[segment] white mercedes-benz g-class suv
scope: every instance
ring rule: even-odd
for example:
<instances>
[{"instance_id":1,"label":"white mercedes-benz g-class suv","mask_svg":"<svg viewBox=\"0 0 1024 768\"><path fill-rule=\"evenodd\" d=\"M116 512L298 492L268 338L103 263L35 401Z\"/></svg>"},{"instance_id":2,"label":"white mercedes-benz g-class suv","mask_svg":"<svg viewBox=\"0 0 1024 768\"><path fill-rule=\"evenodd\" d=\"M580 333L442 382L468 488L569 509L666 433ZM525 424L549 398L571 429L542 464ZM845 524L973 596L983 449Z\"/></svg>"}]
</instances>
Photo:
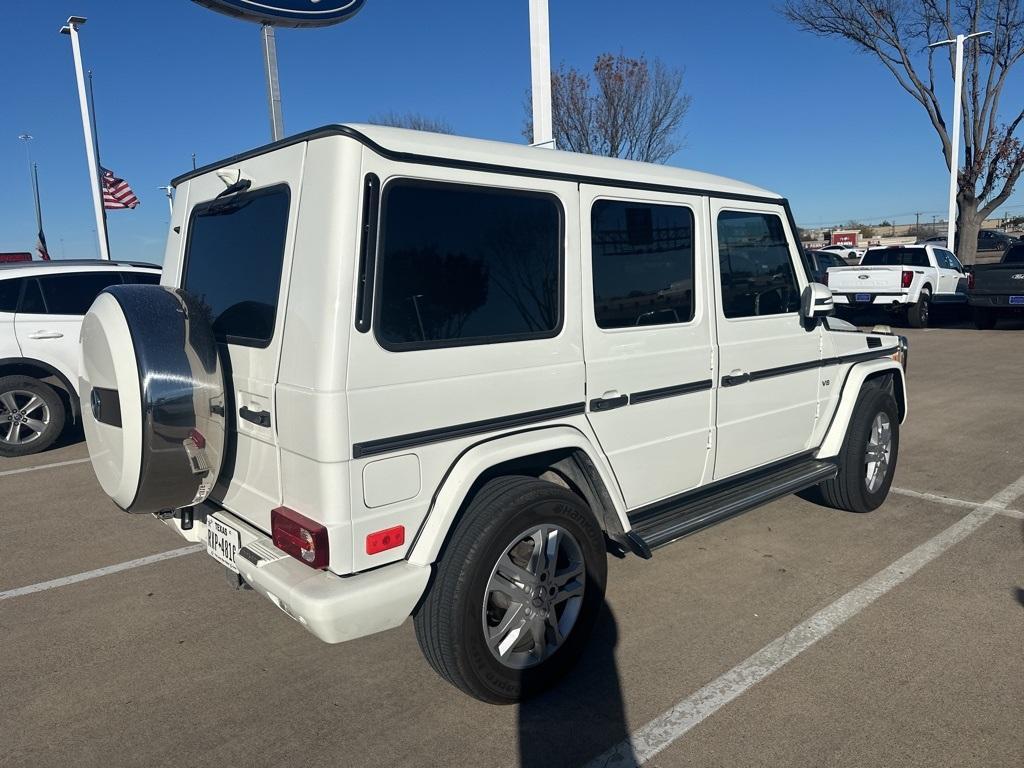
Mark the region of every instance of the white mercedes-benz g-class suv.
<instances>
[{"instance_id":1,"label":"white mercedes-benz g-class suv","mask_svg":"<svg viewBox=\"0 0 1024 768\"><path fill-rule=\"evenodd\" d=\"M667 167L382 127L335 124L179 176L161 286L115 286L99 296L84 321L81 394L90 453L100 484L122 510L156 514L325 642L339 642L395 627L412 615L424 655L444 678L482 701L513 702L548 685L578 657L604 601L607 553L651 558L653 549L773 499L802 490L837 508L866 513L882 504L891 484L906 407L906 341L889 333L866 333L833 318L829 289L810 281L786 199L737 181Z\"/></svg>"}]
</instances>

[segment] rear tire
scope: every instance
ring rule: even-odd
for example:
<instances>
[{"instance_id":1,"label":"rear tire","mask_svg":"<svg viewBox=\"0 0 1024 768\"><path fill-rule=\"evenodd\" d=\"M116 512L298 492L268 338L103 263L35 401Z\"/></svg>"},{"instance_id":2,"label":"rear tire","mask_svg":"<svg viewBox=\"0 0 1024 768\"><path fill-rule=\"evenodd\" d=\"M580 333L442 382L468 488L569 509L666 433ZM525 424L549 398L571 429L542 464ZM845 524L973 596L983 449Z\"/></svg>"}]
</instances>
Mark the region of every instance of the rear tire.
<instances>
[{"instance_id":1,"label":"rear tire","mask_svg":"<svg viewBox=\"0 0 1024 768\"><path fill-rule=\"evenodd\" d=\"M879 507L887 497L898 458L899 442L899 420L897 402L887 390L875 387L869 387L861 390L838 459L839 472L836 477L819 485L821 501L831 507L859 513L869 512ZM884 467L878 468L878 460L884 461Z\"/></svg>"},{"instance_id":2,"label":"rear tire","mask_svg":"<svg viewBox=\"0 0 1024 768\"><path fill-rule=\"evenodd\" d=\"M931 297L930 292L923 289L917 303L909 306L907 310L907 319L910 326L916 328L924 328L928 327L930 315L930 305Z\"/></svg>"},{"instance_id":3,"label":"rear tire","mask_svg":"<svg viewBox=\"0 0 1024 768\"><path fill-rule=\"evenodd\" d=\"M973 323L976 329L981 330L991 330L995 328L998 318L995 311L978 308L973 308Z\"/></svg>"},{"instance_id":4,"label":"rear tire","mask_svg":"<svg viewBox=\"0 0 1024 768\"><path fill-rule=\"evenodd\" d=\"M472 499L437 565L434 581L414 618L417 639L427 660L440 676L471 696L489 703L514 703L539 692L556 682L579 658L603 604L607 567L603 534L589 508L574 492L532 477L511 476L488 481ZM546 553L551 546L556 550L553 558Z\"/></svg>"},{"instance_id":5,"label":"rear tire","mask_svg":"<svg viewBox=\"0 0 1024 768\"><path fill-rule=\"evenodd\" d=\"M63 400L54 388L36 379L23 376L8 376L0 378L0 456L9 457L24 456L40 452L50 447L62 433L65 424L66 414Z\"/></svg>"}]
</instances>

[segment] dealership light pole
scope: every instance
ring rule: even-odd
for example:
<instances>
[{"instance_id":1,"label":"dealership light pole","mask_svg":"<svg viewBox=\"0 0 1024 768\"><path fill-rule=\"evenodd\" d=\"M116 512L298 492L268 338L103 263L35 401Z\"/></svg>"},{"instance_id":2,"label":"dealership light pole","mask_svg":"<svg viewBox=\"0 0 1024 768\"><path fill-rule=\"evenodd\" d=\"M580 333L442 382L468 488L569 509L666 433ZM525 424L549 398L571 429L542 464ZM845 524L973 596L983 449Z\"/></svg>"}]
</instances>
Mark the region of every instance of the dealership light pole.
<instances>
[{"instance_id":1,"label":"dealership light pole","mask_svg":"<svg viewBox=\"0 0 1024 768\"><path fill-rule=\"evenodd\" d=\"M956 221L957 209L956 202L958 183L960 136L962 117L963 57L964 42L969 39L992 34L989 30L966 35L960 34L952 39L932 43L927 47L932 48L948 45L955 45L953 112L950 164L950 178L947 235L947 249L951 251L955 250Z\"/></svg>"},{"instance_id":2,"label":"dealership light pole","mask_svg":"<svg viewBox=\"0 0 1024 768\"><path fill-rule=\"evenodd\" d=\"M552 107L548 0L529 0L532 93L533 127L533 146L554 149L555 145L552 123Z\"/></svg>"},{"instance_id":3,"label":"dealership light pole","mask_svg":"<svg viewBox=\"0 0 1024 768\"><path fill-rule=\"evenodd\" d=\"M278 72L275 31L273 26L265 23L261 25L261 33L264 63L266 75L272 140L278 141L284 138L283 118L281 104L281 97Z\"/></svg>"},{"instance_id":4,"label":"dealership light pole","mask_svg":"<svg viewBox=\"0 0 1024 768\"><path fill-rule=\"evenodd\" d=\"M100 192L100 183L94 143L94 135L92 130L86 93L78 33L78 28L86 22L86 18L72 15L60 30L61 34L68 34L71 39L80 105L82 122L94 204L99 252L100 259L110 260L107 243L103 204Z\"/></svg>"}]
</instances>

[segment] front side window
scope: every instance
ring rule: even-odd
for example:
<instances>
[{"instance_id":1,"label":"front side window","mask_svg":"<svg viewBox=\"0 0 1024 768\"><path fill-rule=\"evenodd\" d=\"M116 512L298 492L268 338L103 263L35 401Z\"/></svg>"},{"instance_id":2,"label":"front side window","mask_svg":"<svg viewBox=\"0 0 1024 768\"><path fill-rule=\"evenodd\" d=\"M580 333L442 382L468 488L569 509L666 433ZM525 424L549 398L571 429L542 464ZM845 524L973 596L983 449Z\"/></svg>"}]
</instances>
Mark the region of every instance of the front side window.
<instances>
[{"instance_id":1,"label":"front side window","mask_svg":"<svg viewBox=\"0 0 1024 768\"><path fill-rule=\"evenodd\" d=\"M798 311L800 303L799 290L791 259L789 245L781 218L775 214L733 211L724 211L719 214L717 225L723 314L729 319L784 314Z\"/></svg>"},{"instance_id":2,"label":"front side window","mask_svg":"<svg viewBox=\"0 0 1024 768\"><path fill-rule=\"evenodd\" d=\"M273 336L282 273L289 212L290 195L287 186L275 186L249 193L243 193L197 206L193 213L186 250L182 288L201 303L219 340L245 346L266 347Z\"/></svg>"},{"instance_id":3,"label":"front side window","mask_svg":"<svg viewBox=\"0 0 1024 768\"><path fill-rule=\"evenodd\" d=\"M105 270L90 272L68 273L44 276L38 278L47 314L80 316L86 313L98 294L111 285L117 285L122 282L119 273L113 271ZM24 312L34 311L22 308Z\"/></svg>"},{"instance_id":4,"label":"front side window","mask_svg":"<svg viewBox=\"0 0 1024 768\"><path fill-rule=\"evenodd\" d=\"M694 318L694 218L690 209L681 206L602 200L594 203L592 210L592 265L595 321L603 329L671 324L688 322Z\"/></svg>"},{"instance_id":5,"label":"front side window","mask_svg":"<svg viewBox=\"0 0 1024 768\"><path fill-rule=\"evenodd\" d=\"M553 195L447 183L398 180L385 187L379 248L375 332L380 343L387 349L407 349L541 338L556 335L561 326L562 217L560 204Z\"/></svg>"}]
</instances>

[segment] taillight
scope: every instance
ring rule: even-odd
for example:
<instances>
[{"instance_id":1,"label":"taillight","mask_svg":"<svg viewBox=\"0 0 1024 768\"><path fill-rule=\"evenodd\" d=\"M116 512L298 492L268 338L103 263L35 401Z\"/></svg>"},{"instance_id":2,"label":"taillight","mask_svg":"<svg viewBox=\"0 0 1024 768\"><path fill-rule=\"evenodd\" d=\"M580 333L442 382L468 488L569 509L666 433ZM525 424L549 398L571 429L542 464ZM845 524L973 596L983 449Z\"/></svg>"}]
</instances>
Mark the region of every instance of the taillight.
<instances>
[{"instance_id":1,"label":"taillight","mask_svg":"<svg viewBox=\"0 0 1024 768\"><path fill-rule=\"evenodd\" d=\"M404 526L400 525L391 528L366 535L366 554L371 555L403 545L405 541L405 531Z\"/></svg>"},{"instance_id":2,"label":"taillight","mask_svg":"<svg viewBox=\"0 0 1024 768\"><path fill-rule=\"evenodd\" d=\"M973 290L975 286L975 276L973 272L967 272L967 286L969 290Z\"/></svg>"},{"instance_id":3,"label":"taillight","mask_svg":"<svg viewBox=\"0 0 1024 768\"><path fill-rule=\"evenodd\" d=\"M912 282L914 273L911 271L906 271L906 270L902 272L902 288L909 288Z\"/></svg>"},{"instance_id":4,"label":"taillight","mask_svg":"<svg viewBox=\"0 0 1024 768\"><path fill-rule=\"evenodd\" d=\"M271 510L271 527L273 542L276 547L299 560L312 568L323 569L327 567L329 560L329 548L328 533L326 527L287 507L281 507Z\"/></svg>"}]
</instances>

